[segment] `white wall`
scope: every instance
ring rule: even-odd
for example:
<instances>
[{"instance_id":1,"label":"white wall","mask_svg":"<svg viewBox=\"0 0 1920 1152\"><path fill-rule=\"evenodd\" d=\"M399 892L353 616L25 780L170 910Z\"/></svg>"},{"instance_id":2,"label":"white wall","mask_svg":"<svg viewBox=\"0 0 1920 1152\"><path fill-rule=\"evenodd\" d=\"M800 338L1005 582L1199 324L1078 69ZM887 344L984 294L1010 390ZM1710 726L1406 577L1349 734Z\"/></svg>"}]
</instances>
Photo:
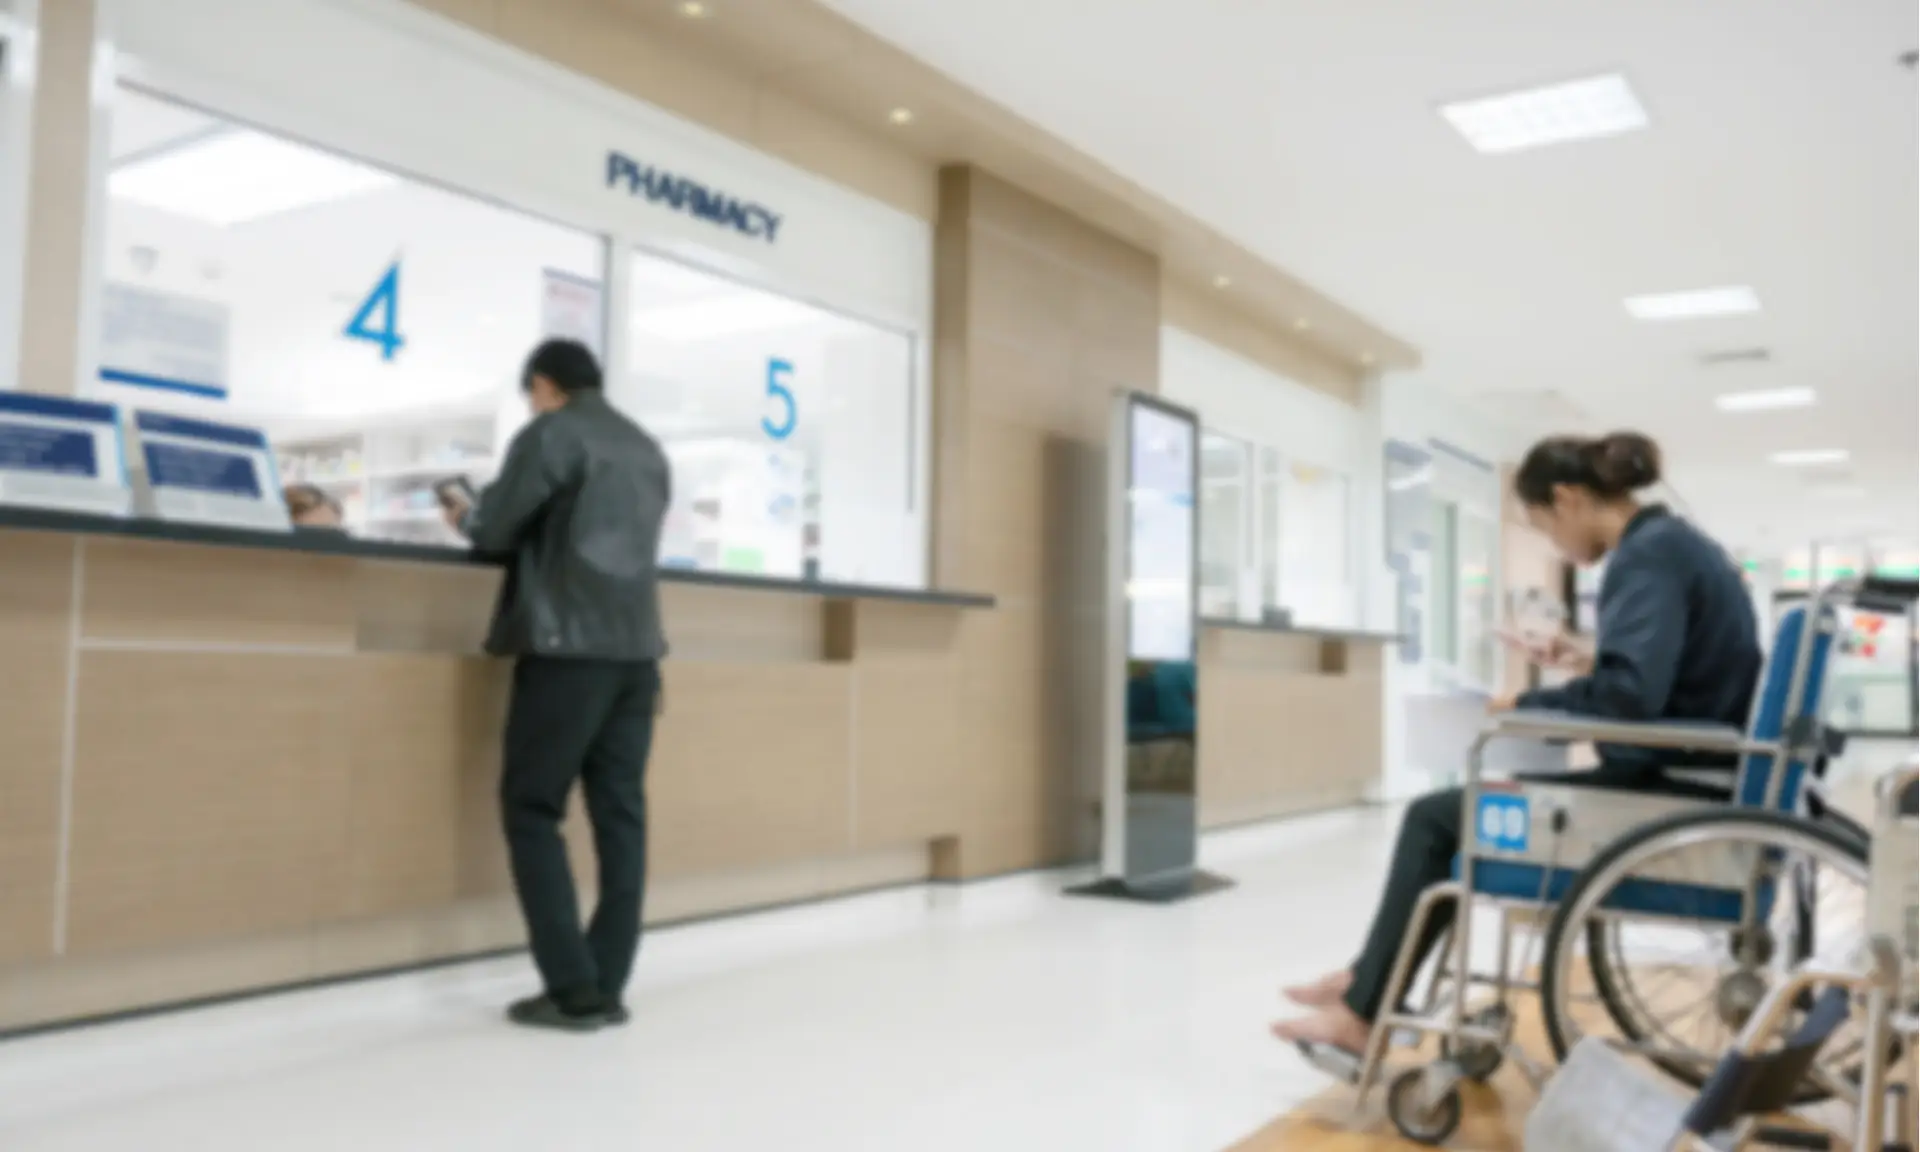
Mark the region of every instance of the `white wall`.
<instances>
[{"instance_id":1,"label":"white wall","mask_svg":"<svg viewBox=\"0 0 1920 1152\"><path fill-rule=\"evenodd\" d=\"M1204 429L1244 441L1255 446L1255 482L1257 486L1260 447L1276 448L1285 460L1340 474L1347 482L1347 522L1348 568L1354 582L1351 597L1333 597L1342 604L1350 599L1354 609L1342 613L1333 605L1306 604L1308 617L1323 607L1327 615L1350 618L1315 621L1348 626L1359 624L1374 626L1368 541L1379 539L1378 436L1375 420L1367 411L1297 383L1181 329L1166 326L1161 333L1161 395L1198 413ZM1297 546L1302 538L1283 527L1282 539Z\"/></svg>"},{"instance_id":2,"label":"white wall","mask_svg":"<svg viewBox=\"0 0 1920 1152\"><path fill-rule=\"evenodd\" d=\"M12 388L20 368L19 326L21 317L25 254L26 201L31 136L33 24L37 13L33 0L0 0L0 40L6 40L4 59L0 59L0 388Z\"/></svg>"}]
</instances>

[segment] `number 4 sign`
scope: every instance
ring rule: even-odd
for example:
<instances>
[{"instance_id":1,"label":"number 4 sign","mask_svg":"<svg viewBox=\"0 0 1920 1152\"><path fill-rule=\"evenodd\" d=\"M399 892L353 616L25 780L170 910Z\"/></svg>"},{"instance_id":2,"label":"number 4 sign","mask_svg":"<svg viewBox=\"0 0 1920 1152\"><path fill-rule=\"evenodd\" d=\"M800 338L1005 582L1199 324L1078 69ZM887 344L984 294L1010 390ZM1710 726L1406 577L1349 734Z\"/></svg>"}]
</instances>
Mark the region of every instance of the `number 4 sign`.
<instances>
[{"instance_id":1,"label":"number 4 sign","mask_svg":"<svg viewBox=\"0 0 1920 1152\"><path fill-rule=\"evenodd\" d=\"M366 341L380 346L383 360L392 361L406 340L399 332L399 306L400 262L396 259L385 271L350 319L343 334L349 339ZM378 327L372 326L378 313Z\"/></svg>"}]
</instances>

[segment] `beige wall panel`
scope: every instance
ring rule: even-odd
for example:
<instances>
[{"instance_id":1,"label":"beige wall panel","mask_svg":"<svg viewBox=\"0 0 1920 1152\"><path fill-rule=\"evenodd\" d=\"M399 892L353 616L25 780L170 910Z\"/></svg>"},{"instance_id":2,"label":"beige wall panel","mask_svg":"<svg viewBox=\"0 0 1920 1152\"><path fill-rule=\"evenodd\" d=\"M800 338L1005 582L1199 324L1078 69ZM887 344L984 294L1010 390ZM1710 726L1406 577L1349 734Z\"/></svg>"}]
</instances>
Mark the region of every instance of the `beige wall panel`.
<instances>
[{"instance_id":1,"label":"beige wall panel","mask_svg":"<svg viewBox=\"0 0 1920 1152\"><path fill-rule=\"evenodd\" d=\"M508 43L689 120L736 139L751 139L754 121L753 84L698 56L671 45L608 5L590 0L497 0L497 25L488 31Z\"/></svg>"},{"instance_id":2,"label":"beige wall panel","mask_svg":"<svg viewBox=\"0 0 1920 1152\"><path fill-rule=\"evenodd\" d=\"M823 110L780 91L763 87L756 95L752 144L768 153L920 219L931 219L937 211L937 170L934 164L897 148ZM872 122L878 132L889 109L875 105Z\"/></svg>"},{"instance_id":3,"label":"beige wall panel","mask_svg":"<svg viewBox=\"0 0 1920 1152\"><path fill-rule=\"evenodd\" d=\"M1073 345L1074 294L1079 274L1075 266L1047 248L1002 230L984 227L972 231L967 258L971 264L969 334L974 339L985 337L1018 344L1044 356L1049 352L1062 363L1069 358ZM989 378L974 378L972 394L995 383Z\"/></svg>"},{"instance_id":4,"label":"beige wall panel","mask_svg":"<svg viewBox=\"0 0 1920 1152\"><path fill-rule=\"evenodd\" d=\"M662 877L712 870L742 868L846 851L850 841L849 817L852 671L845 665L771 665L674 662L669 666L666 712L658 724L649 781L652 869Z\"/></svg>"},{"instance_id":5,"label":"beige wall panel","mask_svg":"<svg viewBox=\"0 0 1920 1152\"><path fill-rule=\"evenodd\" d=\"M758 9L744 20L731 4L726 19L692 24L681 19L670 5L637 0L494 0L484 7L475 0L432 0L432 6L485 33L697 124L757 148L881 202L928 220L935 214L935 165L884 136L889 105L874 108L868 130L760 78L753 56L774 22L784 26L776 39L780 63L760 52L762 68L799 69L843 54L844 29L820 27L817 21L795 20L791 0L747 0ZM729 37L743 27L757 31L753 42Z\"/></svg>"},{"instance_id":6,"label":"beige wall panel","mask_svg":"<svg viewBox=\"0 0 1920 1152\"><path fill-rule=\"evenodd\" d=\"M977 169L971 206L972 218L981 231L1003 234L1049 255L1053 259L1086 272L1116 292L1156 296L1159 290L1159 263L1155 256L1008 182Z\"/></svg>"},{"instance_id":7,"label":"beige wall panel","mask_svg":"<svg viewBox=\"0 0 1920 1152\"><path fill-rule=\"evenodd\" d=\"M356 634L353 560L283 552L97 539L84 542L83 639L87 641L352 647Z\"/></svg>"},{"instance_id":8,"label":"beige wall panel","mask_svg":"<svg viewBox=\"0 0 1920 1152\"><path fill-rule=\"evenodd\" d=\"M476 654L481 650L503 573L492 567L361 562L355 565L353 577L357 646L361 651Z\"/></svg>"},{"instance_id":9,"label":"beige wall panel","mask_svg":"<svg viewBox=\"0 0 1920 1152\"><path fill-rule=\"evenodd\" d=\"M70 643L74 540L56 535L0 532L0 746L6 749L0 757L0 963L40 958L52 954L59 813Z\"/></svg>"},{"instance_id":10,"label":"beige wall panel","mask_svg":"<svg viewBox=\"0 0 1920 1152\"><path fill-rule=\"evenodd\" d=\"M863 851L856 854L782 863L777 865L663 878L649 887L646 917L648 924L669 924L722 914L924 881L929 878L929 849L924 843Z\"/></svg>"},{"instance_id":11,"label":"beige wall panel","mask_svg":"<svg viewBox=\"0 0 1920 1152\"><path fill-rule=\"evenodd\" d=\"M294 931L247 939L227 939L151 952L66 958L59 963L8 971L0 982L0 1029L95 1017L145 1007L184 1002L311 979L315 975L312 944L306 931Z\"/></svg>"},{"instance_id":12,"label":"beige wall panel","mask_svg":"<svg viewBox=\"0 0 1920 1152\"><path fill-rule=\"evenodd\" d=\"M926 841L961 830L955 807L960 759L959 670L957 661L946 657L921 660L899 659L859 664L856 675L854 768L855 782L851 800L855 845L868 848Z\"/></svg>"},{"instance_id":13,"label":"beige wall panel","mask_svg":"<svg viewBox=\"0 0 1920 1152\"><path fill-rule=\"evenodd\" d=\"M1108 282L1083 280L1075 298L1076 364L1082 376L1090 376L1097 420L1106 417L1105 398L1117 389L1157 391L1160 353L1160 329L1157 302L1150 294L1123 294L1112 291ZM1095 423L1093 430L1096 436L1104 432L1105 424Z\"/></svg>"},{"instance_id":14,"label":"beige wall panel","mask_svg":"<svg viewBox=\"0 0 1920 1152\"><path fill-rule=\"evenodd\" d=\"M358 663L349 657L91 651L80 662L73 793L69 946L77 954L182 944L303 927L345 905L349 783L354 721L346 712Z\"/></svg>"},{"instance_id":15,"label":"beige wall panel","mask_svg":"<svg viewBox=\"0 0 1920 1152\"><path fill-rule=\"evenodd\" d=\"M1206 292L1168 279L1162 293L1163 321L1296 383L1357 406L1363 398L1365 368L1344 357L1333 356L1317 346L1296 337L1300 335L1269 319L1258 318L1240 309L1238 297L1230 293Z\"/></svg>"},{"instance_id":16,"label":"beige wall panel","mask_svg":"<svg viewBox=\"0 0 1920 1152\"><path fill-rule=\"evenodd\" d=\"M1045 585L1045 532L1046 434L1029 426L984 417L975 420L969 438L972 474L964 535L970 584L999 598L998 612L1012 605L1031 606L1037 602Z\"/></svg>"},{"instance_id":17,"label":"beige wall panel","mask_svg":"<svg viewBox=\"0 0 1920 1152\"><path fill-rule=\"evenodd\" d=\"M499 10L504 0L411 0L418 6L437 13L491 35L498 35Z\"/></svg>"}]
</instances>

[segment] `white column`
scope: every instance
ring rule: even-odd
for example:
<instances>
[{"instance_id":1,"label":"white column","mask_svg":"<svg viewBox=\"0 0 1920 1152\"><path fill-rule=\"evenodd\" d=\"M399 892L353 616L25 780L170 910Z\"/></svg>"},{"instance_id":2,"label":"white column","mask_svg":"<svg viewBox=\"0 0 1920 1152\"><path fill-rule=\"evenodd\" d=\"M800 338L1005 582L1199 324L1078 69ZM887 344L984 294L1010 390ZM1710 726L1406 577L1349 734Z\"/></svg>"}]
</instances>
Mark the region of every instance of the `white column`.
<instances>
[{"instance_id":1,"label":"white column","mask_svg":"<svg viewBox=\"0 0 1920 1152\"><path fill-rule=\"evenodd\" d=\"M33 18L32 52L26 89L9 91L29 101L30 145L26 150L24 255L19 292L18 385L26 390L58 394L76 394L92 371L99 274L98 229L101 221L113 71L102 0L40 0Z\"/></svg>"}]
</instances>

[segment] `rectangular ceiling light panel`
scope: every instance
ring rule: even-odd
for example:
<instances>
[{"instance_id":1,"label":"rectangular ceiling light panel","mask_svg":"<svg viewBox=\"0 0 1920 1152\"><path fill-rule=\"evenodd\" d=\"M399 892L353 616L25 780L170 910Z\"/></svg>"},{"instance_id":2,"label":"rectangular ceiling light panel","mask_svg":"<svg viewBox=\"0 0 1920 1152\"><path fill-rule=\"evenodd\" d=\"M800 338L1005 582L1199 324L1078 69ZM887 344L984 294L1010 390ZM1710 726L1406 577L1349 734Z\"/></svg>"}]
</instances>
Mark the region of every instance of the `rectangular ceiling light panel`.
<instances>
[{"instance_id":1,"label":"rectangular ceiling light panel","mask_svg":"<svg viewBox=\"0 0 1920 1152\"><path fill-rule=\"evenodd\" d=\"M238 129L120 166L112 172L108 189L112 197L220 226L238 224L289 211L384 189L399 182L391 175L329 154L257 133Z\"/></svg>"},{"instance_id":2,"label":"rectangular ceiling light panel","mask_svg":"<svg viewBox=\"0 0 1920 1152\"><path fill-rule=\"evenodd\" d=\"M1807 449L1776 452L1770 456L1770 462L1776 465L1788 467L1812 467L1836 465L1847 462L1851 455L1844 449Z\"/></svg>"},{"instance_id":3,"label":"rectangular ceiling light panel","mask_svg":"<svg viewBox=\"0 0 1920 1152\"><path fill-rule=\"evenodd\" d=\"M1634 319L1653 322L1721 317L1754 314L1762 309L1756 292L1748 286L1725 286L1712 288L1628 297L1624 302L1625 309Z\"/></svg>"},{"instance_id":4,"label":"rectangular ceiling light panel","mask_svg":"<svg viewBox=\"0 0 1920 1152\"><path fill-rule=\"evenodd\" d=\"M1554 144L1618 135L1647 128L1650 119L1626 80L1617 73L1443 105L1439 114L1482 154L1504 154Z\"/></svg>"},{"instance_id":5,"label":"rectangular ceiling light panel","mask_svg":"<svg viewBox=\"0 0 1920 1152\"><path fill-rule=\"evenodd\" d=\"M1801 387L1749 391L1723 394L1717 397L1715 403L1720 410L1732 413L1754 412L1802 408L1813 406L1818 400L1814 389Z\"/></svg>"}]
</instances>

